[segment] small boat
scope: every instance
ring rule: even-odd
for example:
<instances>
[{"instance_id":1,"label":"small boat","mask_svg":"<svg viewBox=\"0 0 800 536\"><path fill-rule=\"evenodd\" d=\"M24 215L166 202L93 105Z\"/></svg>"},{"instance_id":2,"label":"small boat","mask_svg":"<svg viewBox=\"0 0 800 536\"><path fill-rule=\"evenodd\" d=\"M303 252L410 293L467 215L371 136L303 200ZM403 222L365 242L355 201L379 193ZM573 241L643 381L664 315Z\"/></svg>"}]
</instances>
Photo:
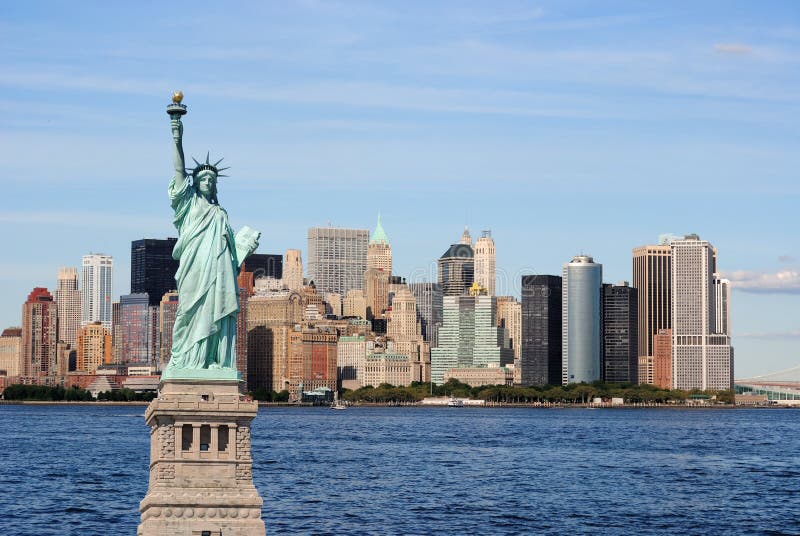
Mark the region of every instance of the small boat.
<instances>
[{"instance_id":1,"label":"small boat","mask_svg":"<svg viewBox=\"0 0 800 536\"><path fill-rule=\"evenodd\" d=\"M451 397L447 404L448 407L464 407L464 403L463 400L453 397Z\"/></svg>"},{"instance_id":2,"label":"small boat","mask_svg":"<svg viewBox=\"0 0 800 536\"><path fill-rule=\"evenodd\" d=\"M338 390L334 392L334 399L330 407L331 409L336 410L346 410L347 406L338 398Z\"/></svg>"}]
</instances>

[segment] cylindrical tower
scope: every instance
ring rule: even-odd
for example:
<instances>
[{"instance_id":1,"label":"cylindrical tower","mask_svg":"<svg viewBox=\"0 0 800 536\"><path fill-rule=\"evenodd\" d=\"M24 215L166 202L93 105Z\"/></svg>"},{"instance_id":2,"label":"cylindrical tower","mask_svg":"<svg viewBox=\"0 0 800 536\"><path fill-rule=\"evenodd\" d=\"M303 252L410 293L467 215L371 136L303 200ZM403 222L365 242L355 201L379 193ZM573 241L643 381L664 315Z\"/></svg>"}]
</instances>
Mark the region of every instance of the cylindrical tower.
<instances>
[{"instance_id":1,"label":"cylindrical tower","mask_svg":"<svg viewBox=\"0 0 800 536\"><path fill-rule=\"evenodd\" d=\"M601 311L602 265L594 262L592 257L580 255L573 258L571 262L564 265L563 272L562 298L563 316L562 333L563 355L562 380L563 384L574 383L589 383L601 379Z\"/></svg>"}]
</instances>

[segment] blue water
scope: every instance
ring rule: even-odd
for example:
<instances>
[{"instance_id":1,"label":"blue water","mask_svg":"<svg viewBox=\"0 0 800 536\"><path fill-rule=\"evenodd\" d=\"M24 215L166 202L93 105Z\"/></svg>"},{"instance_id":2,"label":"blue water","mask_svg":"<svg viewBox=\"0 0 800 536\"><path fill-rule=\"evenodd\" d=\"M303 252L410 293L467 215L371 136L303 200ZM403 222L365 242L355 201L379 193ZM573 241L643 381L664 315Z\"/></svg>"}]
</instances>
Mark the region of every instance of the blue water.
<instances>
[{"instance_id":1,"label":"blue water","mask_svg":"<svg viewBox=\"0 0 800 536\"><path fill-rule=\"evenodd\" d=\"M340 413L321 408L262 409L253 425L254 482L265 501L262 515L271 534L800 534L800 412L791 410L561 409L351 408ZM149 438L141 407L67 406L0 406L0 533L18 535L87 535L134 534L139 520L138 505L146 492Z\"/></svg>"}]
</instances>

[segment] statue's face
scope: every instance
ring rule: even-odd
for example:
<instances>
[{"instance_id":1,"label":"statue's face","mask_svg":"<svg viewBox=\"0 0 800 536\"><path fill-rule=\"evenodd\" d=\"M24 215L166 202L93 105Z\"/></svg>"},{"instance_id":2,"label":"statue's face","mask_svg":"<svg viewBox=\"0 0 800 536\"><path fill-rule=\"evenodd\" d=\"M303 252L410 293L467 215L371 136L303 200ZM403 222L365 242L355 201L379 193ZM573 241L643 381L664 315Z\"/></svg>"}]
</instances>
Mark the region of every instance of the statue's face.
<instances>
[{"instance_id":1,"label":"statue's face","mask_svg":"<svg viewBox=\"0 0 800 536\"><path fill-rule=\"evenodd\" d=\"M204 197L209 198L215 194L216 190L216 184L217 178L213 171L209 170L203 170L196 176L195 183L198 190Z\"/></svg>"}]
</instances>

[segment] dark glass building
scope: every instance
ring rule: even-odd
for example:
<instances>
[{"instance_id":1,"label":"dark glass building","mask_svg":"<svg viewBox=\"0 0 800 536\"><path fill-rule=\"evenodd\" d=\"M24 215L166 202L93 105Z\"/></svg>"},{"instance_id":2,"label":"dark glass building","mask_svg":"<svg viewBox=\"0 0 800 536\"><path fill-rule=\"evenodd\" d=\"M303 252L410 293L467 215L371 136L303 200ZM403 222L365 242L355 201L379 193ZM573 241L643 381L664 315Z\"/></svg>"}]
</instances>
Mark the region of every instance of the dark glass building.
<instances>
[{"instance_id":1,"label":"dark glass building","mask_svg":"<svg viewBox=\"0 0 800 536\"><path fill-rule=\"evenodd\" d=\"M460 243L451 245L445 253L438 259L438 282L439 286L442 290L444 296L460 296L466 293L472 285L474 281L474 252L472 247L467 244Z\"/></svg>"},{"instance_id":2,"label":"dark glass building","mask_svg":"<svg viewBox=\"0 0 800 536\"><path fill-rule=\"evenodd\" d=\"M629 286L626 282L620 285L603 284L601 299L602 361L603 380L612 383L638 383L638 300L637 289Z\"/></svg>"},{"instance_id":3,"label":"dark glass building","mask_svg":"<svg viewBox=\"0 0 800 536\"><path fill-rule=\"evenodd\" d=\"M271 277L277 279L282 279L283 255L279 254L263 254L253 253L245 259L246 271L253 273L255 279L263 277Z\"/></svg>"},{"instance_id":4,"label":"dark glass building","mask_svg":"<svg viewBox=\"0 0 800 536\"><path fill-rule=\"evenodd\" d=\"M172 258L172 252L177 241L176 237L165 239L143 239L132 241L131 250L131 294L141 294L146 293L149 297L149 306L158 306L163 295L169 291L178 289L175 279L175 275L178 268L178 261Z\"/></svg>"},{"instance_id":5,"label":"dark glass building","mask_svg":"<svg viewBox=\"0 0 800 536\"><path fill-rule=\"evenodd\" d=\"M562 277L553 275L530 275L522 277L521 304L521 333L522 339L520 363L522 380L522 385L561 385L562 381Z\"/></svg>"}]
</instances>

